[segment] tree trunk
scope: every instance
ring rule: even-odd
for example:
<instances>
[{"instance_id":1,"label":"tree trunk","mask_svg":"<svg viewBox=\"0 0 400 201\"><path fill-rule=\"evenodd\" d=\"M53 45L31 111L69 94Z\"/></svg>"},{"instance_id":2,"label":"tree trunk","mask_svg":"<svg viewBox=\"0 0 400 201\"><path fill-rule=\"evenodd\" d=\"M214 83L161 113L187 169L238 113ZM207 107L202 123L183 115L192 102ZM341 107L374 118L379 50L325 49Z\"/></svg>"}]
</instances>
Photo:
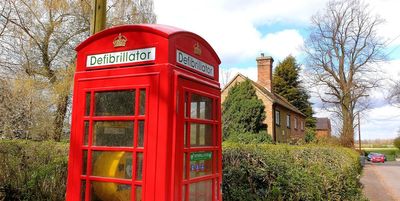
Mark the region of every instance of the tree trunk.
<instances>
[{"instance_id":1,"label":"tree trunk","mask_svg":"<svg viewBox=\"0 0 400 201\"><path fill-rule=\"evenodd\" d=\"M66 115L68 103L69 95L67 94L60 94L58 99L57 102L57 108L54 121L54 127L53 140L57 142L58 142L61 140L62 132L63 134L64 120Z\"/></svg>"},{"instance_id":2,"label":"tree trunk","mask_svg":"<svg viewBox=\"0 0 400 201\"><path fill-rule=\"evenodd\" d=\"M345 96L344 99L343 103L341 107L342 111L342 134L340 137L341 144L346 147L353 148L354 146L354 133L353 124L354 120L352 112L352 107L349 96Z\"/></svg>"}]
</instances>

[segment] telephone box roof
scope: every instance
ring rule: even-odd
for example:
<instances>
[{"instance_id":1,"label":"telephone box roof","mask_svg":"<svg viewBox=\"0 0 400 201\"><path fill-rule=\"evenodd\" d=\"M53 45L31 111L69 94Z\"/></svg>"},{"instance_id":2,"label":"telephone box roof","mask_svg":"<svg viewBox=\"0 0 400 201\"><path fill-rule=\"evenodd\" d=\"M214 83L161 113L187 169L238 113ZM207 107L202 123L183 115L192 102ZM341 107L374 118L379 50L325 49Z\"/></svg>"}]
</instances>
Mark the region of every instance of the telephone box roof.
<instances>
[{"instance_id":1,"label":"telephone box roof","mask_svg":"<svg viewBox=\"0 0 400 201\"><path fill-rule=\"evenodd\" d=\"M94 41L98 39L106 36L112 33L121 32L131 32L129 31L138 32L148 32L153 34L158 35L167 39L171 39L173 37L179 37L179 35L190 35L194 37L198 40L204 45L205 45L212 55L216 58L219 63L221 62L218 56L215 51L208 42L198 35L192 32L187 31L182 29L167 25L155 24L138 24L134 25L128 25L116 26L97 33L91 36L76 47L74 50L79 51Z\"/></svg>"}]
</instances>

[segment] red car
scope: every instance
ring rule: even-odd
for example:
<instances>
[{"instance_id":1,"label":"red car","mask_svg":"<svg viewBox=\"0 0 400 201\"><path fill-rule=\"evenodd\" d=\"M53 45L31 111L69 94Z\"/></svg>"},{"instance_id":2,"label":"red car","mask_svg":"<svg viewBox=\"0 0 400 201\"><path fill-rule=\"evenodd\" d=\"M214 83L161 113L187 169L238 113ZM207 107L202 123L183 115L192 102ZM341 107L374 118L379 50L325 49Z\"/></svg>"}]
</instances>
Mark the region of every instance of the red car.
<instances>
[{"instance_id":1,"label":"red car","mask_svg":"<svg viewBox=\"0 0 400 201\"><path fill-rule=\"evenodd\" d=\"M371 157L371 162L380 162L384 163L385 161L385 156L382 154L373 154Z\"/></svg>"}]
</instances>

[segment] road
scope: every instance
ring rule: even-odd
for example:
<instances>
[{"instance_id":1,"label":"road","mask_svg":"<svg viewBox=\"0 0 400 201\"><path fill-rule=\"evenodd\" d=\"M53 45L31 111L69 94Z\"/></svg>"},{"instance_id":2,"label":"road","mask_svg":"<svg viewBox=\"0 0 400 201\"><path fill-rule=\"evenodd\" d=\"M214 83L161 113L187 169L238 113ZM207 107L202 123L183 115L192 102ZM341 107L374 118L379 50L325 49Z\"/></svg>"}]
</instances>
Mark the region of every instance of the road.
<instances>
[{"instance_id":1,"label":"road","mask_svg":"<svg viewBox=\"0 0 400 201\"><path fill-rule=\"evenodd\" d=\"M364 168L363 173L361 179L361 183L364 185L363 192L370 201L400 201L400 162L385 162L384 164L380 163L373 163L367 162Z\"/></svg>"}]
</instances>

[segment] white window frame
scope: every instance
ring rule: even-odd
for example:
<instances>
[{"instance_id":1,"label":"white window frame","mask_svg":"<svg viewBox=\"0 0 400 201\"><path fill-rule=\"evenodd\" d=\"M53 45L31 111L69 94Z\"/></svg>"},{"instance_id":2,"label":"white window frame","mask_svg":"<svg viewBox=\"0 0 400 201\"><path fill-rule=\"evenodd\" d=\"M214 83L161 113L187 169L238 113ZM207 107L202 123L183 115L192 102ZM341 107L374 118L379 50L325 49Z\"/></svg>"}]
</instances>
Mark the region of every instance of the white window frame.
<instances>
[{"instance_id":1,"label":"white window frame","mask_svg":"<svg viewBox=\"0 0 400 201\"><path fill-rule=\"evenodd\" d=\"M291 127L291 125L290 122L291 124L290 119L290 114L287 114L286 117L286 127L289 128Z\"/></svg>"},{"instance_id":2,"label":"white window frame","mask_svg":"<svg viewBox=\"0 0 400 201\"><path fill-rule=\"evenodd\" d=\"M298 129L298 121L297 117L294 117L294 129Z\"/></svg>"},{"instance_id":3,"label":"white window frame","mask_svg":"<svg viewBox=\"0 0 400 201\"><path fill-rule=\"evenodd\" d=\"M275 110L275 124L279 126L280 126L280 111L279 110Z\"/></svg>"}]
</instances>

